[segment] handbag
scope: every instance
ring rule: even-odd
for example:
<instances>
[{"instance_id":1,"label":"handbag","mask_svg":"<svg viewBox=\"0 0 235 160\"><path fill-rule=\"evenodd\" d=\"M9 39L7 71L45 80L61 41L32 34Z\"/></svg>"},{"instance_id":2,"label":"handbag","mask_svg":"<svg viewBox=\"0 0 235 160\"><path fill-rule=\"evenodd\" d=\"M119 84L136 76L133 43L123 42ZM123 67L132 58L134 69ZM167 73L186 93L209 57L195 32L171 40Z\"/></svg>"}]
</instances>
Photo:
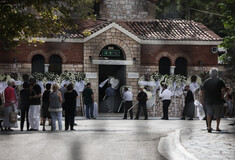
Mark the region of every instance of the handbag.
<instances>
[{"instance_id":1,"label":"handbag","mask_svg":"<svg viewBox=\"0 0 235 160\"><path fill-rule=\"evenodd\" d=\"M13 103L11 104L12 110L13 111L9 113L9 119L10 123L14 123L17 122L17 112L15 112L15 103Z\"/></svg>"},{"instance_id":2,"label":"handbag","mask_svg":"<svg viewBox=\"0 0 235 160\"><path fill-rule=\"evenodd\" d=\"M17 122L17 113L15 112L10 112L9 115L9 119L10 123L14 123Z\"/></svg>"}]
</instances>

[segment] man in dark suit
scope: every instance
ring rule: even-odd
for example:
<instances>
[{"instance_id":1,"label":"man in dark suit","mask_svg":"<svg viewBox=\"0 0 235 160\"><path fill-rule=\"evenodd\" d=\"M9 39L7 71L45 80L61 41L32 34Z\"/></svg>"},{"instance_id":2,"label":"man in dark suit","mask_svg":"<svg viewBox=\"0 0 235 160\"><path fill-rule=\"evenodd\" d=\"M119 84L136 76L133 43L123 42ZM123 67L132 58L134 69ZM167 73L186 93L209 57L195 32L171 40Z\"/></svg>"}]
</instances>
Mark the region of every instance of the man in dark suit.
<instances>
[{"instance_id":1,"label":"man in dark suit","mask_svg":"<svg viewBox=\"0 0 235 160\"><path fill-rule=\"evenodd\" d=\"M137 115L136 113L136 118L134 118L138 120L139 118L141 108L143 108L145 119L143 120L147 120L148 118L146 103L147 99L147 94L142 90L144 90L144 86L140 86L140 91L137 96L136 99L139 101Z\"/></svg>"}]
</instances>

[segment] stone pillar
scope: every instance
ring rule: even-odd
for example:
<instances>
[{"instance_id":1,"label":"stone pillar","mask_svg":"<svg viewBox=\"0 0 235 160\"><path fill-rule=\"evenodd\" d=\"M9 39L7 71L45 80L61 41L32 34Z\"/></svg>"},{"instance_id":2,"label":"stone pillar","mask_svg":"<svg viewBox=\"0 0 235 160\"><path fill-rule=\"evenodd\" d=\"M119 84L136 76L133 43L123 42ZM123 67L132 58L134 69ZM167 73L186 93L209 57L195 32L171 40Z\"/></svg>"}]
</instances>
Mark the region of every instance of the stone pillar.
<instances>
[{"instance_id":1,"label":"stone pillar","mask_svg":"<svg viewBox=\"0 0 235 160\"><path fill-rule=\"evenodd\" d=\"M177 66L171 66L170 69L170 74L173 75L174 75L175 67Z\"/></svg>"},{"instance_id":2,"label":"stone pillar","mask_svg":"<svg viewBox=\"0 0 235 160\"><path fill-rule=\"evenodd\" d=\"M48 72L49 72L49 64L45 64L44 67L45 65L45 73Z\"/></svg>"}]
</instances>

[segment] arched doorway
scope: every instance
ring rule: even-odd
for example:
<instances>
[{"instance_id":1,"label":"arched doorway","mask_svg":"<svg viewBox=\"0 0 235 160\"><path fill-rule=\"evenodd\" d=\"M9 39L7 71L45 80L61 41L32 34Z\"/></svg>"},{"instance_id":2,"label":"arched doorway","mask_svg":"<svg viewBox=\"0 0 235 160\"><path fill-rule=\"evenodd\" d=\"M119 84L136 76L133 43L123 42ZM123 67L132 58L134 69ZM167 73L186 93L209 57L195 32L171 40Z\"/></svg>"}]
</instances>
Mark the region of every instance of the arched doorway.
<instances>
[{"instance_id":1,"label":"arched doorway","mask_svg":"<svg viewBox=\"0 0 235 160\"><path fill-rule=\"evenodd\" d=\"M109 65L101 64L103 65L99 65L99 84L101 83L110 77L113 77L119 80L119 86L116 90L116 93L115 100L113 108L114 109L114 113L117 112L119 106L122 100L119 90L120 90L120 87L126 84L126 66L124 65ZM99 59L102 60L126 60L124 52L120 47L116 45L111 44L106 46L100 51L99 55ZM101 89L99 86L99 112L103 113L107 113L108 112L108 108L107 108L105 98L104 100L105 95L105 91L108 86L108 83L106 83ZM122 110L119 112L123 112Z\"/></svg>"},{"instance_id":2,"label":"arched doorway","mask_svg":"<svg viewBox=\"0 0 235 160\"><path fill-rule=\"evenodd\" d=\"M180 57L178 58L177 58L175 62L175 66L176 66L174 74L177 74L187 77L187 60L185 58L181 57Z\"/></svg>"},{"instance_id":3,"label":"arched doorway","mask_svg":"<svg viewBox=\"0 0 235 160\"><path fill-rule=\"evenodd\" d=\"M170 69L171 63L170 59L166 57L162 57L159 61L159 73L163 75L167 75L165 74L170 75Z\"/></svg>"},{"instance_id":4,"label":"arched doorway","mask_svg":"<svg viewBox=\"0 0 235 160\"><path fill-rule=\"evenodd\" d=\"M52 55L49 60L49 72L52 72L57 74L61 74L62 72L62 60L60 56L56 55Z\"/></svg>"},{"instance_id":5,"label":"arched doorway","mask_svg":"<svg viewBox=\"0 0 235 160\"><path fill-rule=\"evenodd\" d=\"M44 66L45 62L44 57L42 55L36 54L38 55L33 56L32 61L32 73L38 72L39 73L44 73L45 72L44 68L46 68Z\"/></svg>"}]
</instances>

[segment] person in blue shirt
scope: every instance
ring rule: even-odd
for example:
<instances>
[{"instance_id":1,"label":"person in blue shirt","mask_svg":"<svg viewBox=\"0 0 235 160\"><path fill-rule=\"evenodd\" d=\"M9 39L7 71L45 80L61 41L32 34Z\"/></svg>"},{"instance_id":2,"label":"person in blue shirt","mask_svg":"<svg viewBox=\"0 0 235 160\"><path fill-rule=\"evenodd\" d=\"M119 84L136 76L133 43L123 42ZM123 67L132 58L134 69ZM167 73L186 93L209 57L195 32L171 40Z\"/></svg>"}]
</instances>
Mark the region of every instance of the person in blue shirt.
<instances>
[{"instance_id":1,"label":"person in blue shirt","mask_svg":"<svg viewBox=\"0 0 235 160\"><path fill-rule=\"evenodd\" d=\"M108 113L113 113L114 111L114 105L115 97L116 93L114 88L112 88L111 84L109 84L107 89L105 91L107 97L106 102L107 107L108 109Z\"/></svg>"}]
</instances>

